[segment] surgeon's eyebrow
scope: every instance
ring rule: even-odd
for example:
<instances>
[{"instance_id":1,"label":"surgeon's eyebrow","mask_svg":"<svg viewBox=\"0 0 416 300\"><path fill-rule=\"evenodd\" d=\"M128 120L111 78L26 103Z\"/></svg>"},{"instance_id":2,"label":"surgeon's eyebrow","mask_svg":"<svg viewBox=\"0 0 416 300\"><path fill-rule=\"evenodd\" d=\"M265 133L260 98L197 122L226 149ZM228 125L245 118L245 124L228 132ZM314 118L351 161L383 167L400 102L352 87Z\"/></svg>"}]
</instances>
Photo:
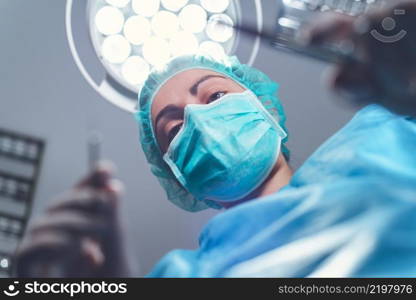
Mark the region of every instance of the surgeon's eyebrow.
<instances>
[{"instance_id":1,"label":"surgeon's eyebrow","mask_svg":"<svg viewBox=\"0 0 416 300\"><path fill-rule=\"evenodd\" d=\"M213 78L217 77L226 79L226 77L225 76L217 75L206 75L201 78L195 83L193 84L189 90L189 93L190 91L191 95L196 96L198 92L198 88L200 84L201 84L205 81L211 78Z\"/></svg>"}]
</instances>

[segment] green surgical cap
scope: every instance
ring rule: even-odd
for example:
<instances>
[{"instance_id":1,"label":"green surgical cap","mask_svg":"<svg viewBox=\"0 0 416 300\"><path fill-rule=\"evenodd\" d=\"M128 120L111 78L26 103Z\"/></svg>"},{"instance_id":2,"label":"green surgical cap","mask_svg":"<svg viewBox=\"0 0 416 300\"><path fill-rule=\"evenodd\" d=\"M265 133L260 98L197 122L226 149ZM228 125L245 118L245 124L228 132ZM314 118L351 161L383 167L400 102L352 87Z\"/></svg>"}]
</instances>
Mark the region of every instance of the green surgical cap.
<instances>
[{"instance_id":1,"label":"green surgical cap","mask_svg":"<svg viewBox=\"0 0 416 300\"><path fill-rule=\"evenodd\" d=\"M241 84L241 85L255 93L258 98L264 106L278 121L281 127L287 132L285 125L286 119L282 105L277 96L278 85L262 72L252 67L240 63L236 57L228 57L218 60L204 56L193 55L195 56L183 56L175 58L168 63L163 69L156 69L152 71L142 88L139 94L139 100L138 111L134 114L139 125L140 140L142 148L151 167L151 171L155 175L166 192L169 200L183 209L189 211L199 211L210 207L219 209L221 206L213 201L208 200L204 201L200 201L195 198L185 189L179 183L163 159L163 155L158 145L152 125L151 110L152 103L155 96L164 83L177 74L184 71L192 69L206 69L221 73ZM283 140L282 151L288 158L289 152L285 145L287 137Z\"/></svg>"}]
</instances>

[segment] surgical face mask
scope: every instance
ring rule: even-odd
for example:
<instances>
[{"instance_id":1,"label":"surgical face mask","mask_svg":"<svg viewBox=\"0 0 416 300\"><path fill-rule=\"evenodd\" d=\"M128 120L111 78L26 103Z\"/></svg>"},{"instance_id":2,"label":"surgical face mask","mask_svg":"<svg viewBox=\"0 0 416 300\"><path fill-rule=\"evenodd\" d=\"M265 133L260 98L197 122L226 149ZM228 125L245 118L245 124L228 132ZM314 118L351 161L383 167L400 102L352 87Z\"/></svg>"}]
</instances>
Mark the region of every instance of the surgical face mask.
<instances>
[{"instance_id":1,"label":"surgical face mask","mask_svg":"<svg viewBox=\"0 0 416 300\"><path fill-rule=\"evenodd\" d=\"M227 94L216 101L206 105L190 104L185 107L183 126L171 143L164 157L178 181L198 200L212 200L224 202L230 202L244 198L262 184L270 173L279 156L281 141L287 135L277 122L263 106L252 91L248 90L242 93Z\"/></svg>"}]
</instances>

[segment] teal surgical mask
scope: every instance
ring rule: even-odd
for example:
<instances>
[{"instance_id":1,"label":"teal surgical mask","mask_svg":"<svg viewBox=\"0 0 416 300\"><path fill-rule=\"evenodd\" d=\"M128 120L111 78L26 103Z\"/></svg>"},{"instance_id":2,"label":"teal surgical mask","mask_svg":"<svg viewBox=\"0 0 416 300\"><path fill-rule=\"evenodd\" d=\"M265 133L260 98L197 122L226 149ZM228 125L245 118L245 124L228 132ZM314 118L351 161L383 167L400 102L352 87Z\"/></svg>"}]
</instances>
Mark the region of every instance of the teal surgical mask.
<instances>
[{"instance_id":1,"label":"teal surgical mask","mask_svg":"<svg viewBox=\"0 0 416 300\"><path fill-rule=\"evenodd\" d=\"M286 137L285 131L280 127L278 123L263 106L253 92L247 90L242 93L227 94L216 101L206 105L190 104L185 107L183 126L173 140L164 156L166 162L179 182L198 200L213 200L223 202L230 202L244 198L262 184L270 173L278 158L282 139Z\"/></svg>"}]
</instances>

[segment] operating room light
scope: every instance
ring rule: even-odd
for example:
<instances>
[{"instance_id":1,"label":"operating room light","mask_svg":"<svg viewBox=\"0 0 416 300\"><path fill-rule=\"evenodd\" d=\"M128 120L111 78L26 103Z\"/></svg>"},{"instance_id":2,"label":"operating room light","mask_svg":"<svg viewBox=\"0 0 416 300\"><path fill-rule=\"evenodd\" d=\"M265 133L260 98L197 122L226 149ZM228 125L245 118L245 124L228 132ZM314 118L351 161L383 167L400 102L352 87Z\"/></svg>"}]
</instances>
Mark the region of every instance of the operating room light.
<instances>
[{"instance_id":1,"label":"operating room light","mask_svg":"<svg viewBox=\"0 0 416 300\"><path fill-rule=\"evenodd\" d=\"M119 8L123 8L124 7L128 4L129 4L130 0L106 0L107 3L111 5Z\"/></svg>"},{"instance_id":2,"label":"operating room light","mask_svg":"<svg viewBox=\"0 0 416 300\"><path fill-rule=\"evenodd\" d=\"M105 6L99 10L96 15L95 20L95 24L99 32L105 35L110 35L119 33L122 30L124 22L124 17L122 12L118 9L114 7L110 6Z\"/></svg>"},{"instance_id":3,"label":"operating room light","mask_svg":"<svg viewBox=\"0 0 416 300\"><path fill-rule=\"evenodd\" d=\"M150 70L150 66L149 65L142 57L138 56L130 56L123 64L121 70L124 79L132 85L137 85L141 83L146 79L148 75Z\"/></svg>"},{"instance_id":4,"label":"operating room light","mask_svg":"<svg viewBox=\"0 0 416 300\"><path fill-rule=\"evenodd\" d=\"M203 8L212 13L221 13L225 11L228 7L230 3L229 0L202 0L200 1Z\"/></svg>"},{"instance_id":5,"label":"operating room light","mask_svg":"<svg viewBox=\"0 0 416 300\"><path fill-rule=\"evenodd\" d=\"M170 47L172 50L172 55L177 56L189 54L193 54L198 52L199 44L197 39L194 34L191 33L186 31L182 31L178 32L171 38Z\"/></svg>"},{"instance_id":6,"label":"operating room light","mask_svg":"<svg viewBox=\"0 0 416 300\"><path fill-rule=\"evenodd\" d=\"M233 28L225 26L220 22L232 24L235 17L235 8L231 6L230 0L95 0L88 0L93 5L90 13L94 21L91 31L94 46L99 57L103 59L104 64L111 74L122 84L132 90L137 91L153 67L160 68L175 56L200 53L220 60L230 49L234 32ZM134 68L143 68L135 72Z\"/></svg>"},{"instance_id":7,"label":"operating room light","mask_svg":"<svg viewBox=\"0 0 416 300\"><path fill-rule=\"evenodd\" d=\"M188 3L188 0L162 0L162 3L163 7L174 12L176 12L178 11Z\"/></svg>"},{"instance_id":8,"label":"operating room light","mask_svg":"<svg viewBox=\"0 0 416 300\"><path fill-rule=\"evenodd\" d=\"M216 19L220 18L231 24L238 24L244 14L246 19L253 19L257 29L261 31L262 17L261 0L240 1L236 0L67 0L65 17L66 31L71 53L78 68L85 79L103 98L129 112L133 112L137 103L137 96L149 74L153 68L163 68L169 60L184 54L202 54L218 60L229 54L237 55L241 61L250 65L254 62L260 46L260 39L252 37L239 38L233 28L222 28ZM85 43L89 38L92 43Z\"/></svg>"},{"instance_id":9,"label":"operating room light","mask_svg":"<svg viewBox=\"0 0 416 300\"><path fill-rule=\"evenodd\" d=\"M200 6L195 4L191 4L184 7L179 14L179 18L181 26L184 30L194 33L198 33L203 31L206 26L207 22L207 12Z\"/></svg>"},{"instance_id":10,"label":"operating room light","mask_svg":"<svg viewBox=\"0 0 416 300\"><path fill-rule=\"evenodd\" d=\"M171 12L165 11L160 11L154 15L151 22L153 31L156 35L162 38L169 38L177 32L179 28L179 21L177 15Z\"/></svg>"},{"instance_id":11,"label":"operating room light","mask_svg":"<svg viewBox=\"0 0 416 300\"><path fill-rule=\"evenodd\" d=\"M167 41L159 37L153 36L146 41L143 46L143 56L149 63L158 68L162 67L163 65L167 63L171 55L169 44Z\"/></svg>"},{"instance_id":12,"label":"operating room light","mask_svg":"<svg viewBox=\"0 0 416 300\"><path fill-rule=\"evenodd\" d=\"M120 35L113 35L106 38L103 43L102 47L102 51L103 57L111 63L121 63L125 61L129 56L131 52L131 48L130 44L124 36Z\"/></svg>"},{"instance_id":13,"label":"operating room light","mask_svg":"<svg viewBox=\"0 0 416 300\"><path fill-rule=\"evenodd\" d=\"M176 12L178 11L188 3L188 0L161 0L163 7L171 11Z\"/></svg>"},{"instance_id":14,"label":"operating room light","mask_svg":"<svg viewBox=\"0 0 416 300\"><path fill-rule=\"evenodd\" d=\"M150 17L157 13L159 11L160 5L160 0L132 0L132 7L134 12L138 14L146 17Z\"/></svg>"},{"instance_id":15,"label":"operating room light","mask_svg":"<svg viewBox=\"0 0 416 300\"><path fill-rule=\"evenodd\" d=\"M123 33L126 38L131 44L135 45L139 45L143 44L146 39L150 37L152 32L152 28L150 23L148 19L142 16L135 15L131 17L125 22L124 29Z\"/></svg>"},{"instance_id":16,"label":"operating room light","mask_svg":"<svg viewBox=\"0 0 416 300\"><path fill-rule=\"evenodd\" d=\"M206 32L208 36L213 40L219 42L225 42L229 40L233 36L234 32L233 26L234 24L232 20L228 15L224 14L215 14L210 17L208 21L208 25L206 27Z\"/></svg>"},{"instance_id":17,"label":"operating room light","mask_svg":"<svg viewBox=\"0 0 416 300\"><path fill-rule=\"evenodd\" d=\"M216 42L210 41L205 41L201 43L199 47L199 52L203 54L212 56L214 59L221 60L226 54L226 53L223 46L220 44Z\"/></svg>"}]
</instances>

